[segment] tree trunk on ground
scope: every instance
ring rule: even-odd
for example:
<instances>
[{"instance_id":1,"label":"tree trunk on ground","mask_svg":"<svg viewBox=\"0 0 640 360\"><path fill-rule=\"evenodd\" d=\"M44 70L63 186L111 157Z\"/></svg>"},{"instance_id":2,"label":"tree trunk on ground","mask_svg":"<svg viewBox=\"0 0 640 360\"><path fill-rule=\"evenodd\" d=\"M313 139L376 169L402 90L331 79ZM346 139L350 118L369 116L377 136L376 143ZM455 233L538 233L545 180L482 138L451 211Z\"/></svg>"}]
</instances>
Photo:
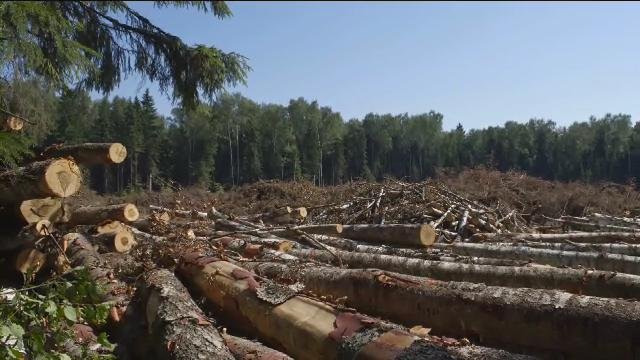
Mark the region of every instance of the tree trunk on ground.
<instances>
[{"instance_id":1,"label":"tree trunk on ground","mask_svg":"<svg viewBox=\"0 0 640 360\"><path fill-rule=\"evenodd\" d=\"M117 164L123 162L127 156L127 151L125 146L119 143L87 143L75 145L54 145L44 150L42 154L42 158L66 157L71 157L79 164L87 166L101 164Z\"/></svg>"},{"instance_id":2,"label":"tree trunk on ground","mask_svg":"<svg viewBox=\"0 0 640 360\"><path fill-rule=\"evenodd\" d=\"M220 334L192 299L187 290L171 271L164 269L156 269L145 273L140 284L140 299L145 310L148 334L152 339L153 357L160 359L185 360L198 359L234 359Z\"/></svg>"},{"instance_id":3,"label":"tree trunk on ground","mask_svg":"<svg viewBox=\"0 0 640 360\"><path fill-rule=\"evenodd\" d=\"M525 246L530 248L543 249L567 251L594 252L616 254L621 254L631 256L640 256L640 245L626 244L615 244L610 243L598 244L563 243L549 243L528 242L524 243L495 243L495 245L506 246Z\"/></svg>"},{"instance_id":4,"label":"tree trunk on ground","mask_svg":"<svg viewBox=\"0 0 640 360\"><path fill-rule=\"evenodd\" d=\"M386 224L382 225L366 224L361 225L343 225L342 230L339 236L350 239L371 243L375 243L389 245L420 247L432 245L435 241L435 232L431 225L425 224Z\"/></svg>"},{"instance_id":5,"label":"tree trunk on ground","mask_svg":"<svg viewBox=\"0 0 640 360\"><path fill-rule=\"evenodd\" d=\"M609 243L618 241L636 244L640 244L640 232L622 233L624 232L578 232L574 233L549 234L531 233L482 233L474 234L470 239L471 242L499 242L518 241L545 242L554 243L570 241L580 243Z\"/></svg>"},{"instance_id":6,"label":"tree trunk on ground","mask_svg":"<svg viewBox=\"0 0 640 360\"><path fill-rule=\"evenodd\" d=\"M640 304L636 302L581 296L553 290L519 289L486 286L480 284L445 282L375 270L351 270L328 267L304 265L294 266L275 263L248 263L245 265L259 274L287 283L302 282L306 288L316 294L347 299L347 306L410 326L421 325L432 327L434 333L457 337L478 338L485 344L527 349L562 352L575 358L591 357L595 354L601 354L611 358L630 358L640 350L640 329L636 325L640 320Z\"/></svg>"},{"instance_id":7,"label":"tree trunk on ground","mask_svg":"<svg viewBox=\"0 0 640 360\"><path fill-rule=\"evenodd\" d=\"M48 197L67 197L73 195L79 190L82 180L82 175L77 165L72 161L65 159L50 160L32 163L26 166L0 173L0 204L18 204L26 200L43 198Z\"/></svg>"},{"instance_id":8,"label":"tree trunk on ground","mask_svg":"<svg viewBox=\"0 0 640 360\"><path fill-rule=\"evenodd\" d=\"M138 219L139 215L139 212L135 204L125 203L123 204L100 206L86 206L75 209L71 214L69 222L71 225L90 224L99 224L105 221L112 220L116 220L122 222L132 222Z\"/></svg>"},{"instance_id":9,"label":"tree trunk on ground","mask_svg":"<svg viewBox=\"0 0 640 360\"><path fill-rule=\"evenodd\" d=\"M32 276L38 273L45 265L47 260L47 255L34 248L27 247L22 249L17 255L14 262L15 269L19 272L23 274L23 276Z\"/></svg>"},{"instance_id":10,"label":"tree trunk on ground","mask_svg":"<svg viewBox=\"0 0 640 360\"><path fill-rule=\"evenodd\" d=\"M462 243L454 243L452 244L434 244L434 248L450 251L457 254L469 256L506 259L529 260L535 263L560 267L564 266L571 267L581 267L620 272L640 275L640 257L615 254L605 254L593 252L564 251L556 250L538 249L521 246L509 246L486 244Z\"/></svg>"},{"instance_id":11,"label":"tree trunk on ground","mask_svg":"<svg viewBox=\"0 0 640 360\"><path fill-rule=\"evenodd\" d=\"M118 253L123 253L127 252L132 249L135 244L136 244L134 236L132 232L124 229L120 229L120 230L113 232L99 234L91 237L92 242L96 243L101 247L105 249L103 252L107 252L114 251Z\"/></svg>"},{"instance_id":12,"label":"tree trunk on ground","mask_svg":"<svg viewBox=\"0 0 640 360\"><path fill-rule=\"evenodd\" d=\"M369 254L335 251L342 263L353 268L374 268L447 281L463 281L501 286L564 290L572 293L595 296L619 298L640 298L640 276L634 275L600 271L555 268L546 266L533 266L523 267L476 265L426 260L386 255ZM338 260L329 251L292 249L289 253L302 259L311 259L328 263L338 264Z\"/></svg>"},{"instance_id":13,"label":"tree trunk on ground","mask_svg":"<svg viewBox=\"0 0 640 360\"><path fill-rule=\"evenodd\" d=\"M294 360L287 355L276 350L272 349L257 342L238 337L225 333L221 333L222 336L226 344L231 352L237 360L261 360L259 359L268 360Z\"/></svg>"},{"instance_id":14,"label":"tree trunk on ground","mask_svg":"<svg viewBox=\"0 0 640 360\"><path fill-rule=\"evenodd\" d=\"M44 199L35 199L23 201L20 206L10 205L0 211L0 226L3 230L12 229L18 229L26 225L38 222L40 220L47 220L53 223L67 221L69 212L68 205L64 204L63 199L57 198L46 198Z\"/></svg>"},{"instance_id":15,"label":"tree trunk on ground","mask_svg":"<svg viewBox=\"0 0 640 360\"><path fill-rule=\"evenodd\" d=\"M37 222L23 227L17 234L13 233L7 234L0 236L0 251L12 250L24 246L33 246L37 240L53 232L53 228L51 224L48 220L41 220Z\"/></svg>"},{"instance_id":16,"label":"tree trunk on ground","mask_svg":"<svg viewBox=\"0 0 640 360\"><path fill-rule=\"evenodd\" d=\"M111 320L116 323L119 322L128 302L126 293L127 289L126 285L112 277L112 269L110 264L104 262L89 241L82 235L78 233L70 233L65 235L62 239L67 245L67 254L72 266L83 266L89 270L90 277L105 289L105 301L110 301L114 302L114 306L111 311Z\"/></svg>"},{"instance_id":17,"label":"tree trunk on ground","mask_svg":"<svg viewBox=\"0 0 640 360\"><path fill-rule=\"evenodd\" d=\"M296 296L291 289L267 282L242 268L227 262L214 259L191 255L182 258L178 270L189 282L201 292L231 320L233 324L241 325L257 334L264 341L284 350L295 359L333 359L342 358L375 359L388 359L413 358L422 351L430 350L434 359L454 359L444 348L429 343L398 328L392 330L379 321L360 314L340 311L324 303L305 297Z\"/></svg>"},{"instance_id":18,"label":"tree trunk on ground","mask_svg":"<svg viewBox=\"0 0 640 360\"><path fill-rule=\"evenodd\" d=\"M176 216L186 218L198 219L205 220L210 219L206 212L191 211L183 210L179 210L171 209L154 205L149 205L149 208L156 211L166 212L170 214L174 214Z\"/></svg>"}]
</instances>

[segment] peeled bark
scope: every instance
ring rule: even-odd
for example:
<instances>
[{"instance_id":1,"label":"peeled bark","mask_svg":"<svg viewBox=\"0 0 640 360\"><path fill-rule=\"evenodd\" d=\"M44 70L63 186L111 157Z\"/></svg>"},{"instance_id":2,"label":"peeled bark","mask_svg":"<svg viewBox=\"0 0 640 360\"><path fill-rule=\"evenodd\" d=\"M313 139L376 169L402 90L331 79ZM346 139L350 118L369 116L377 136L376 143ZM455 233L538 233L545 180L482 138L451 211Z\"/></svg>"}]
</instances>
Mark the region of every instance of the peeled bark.
<instances>
[{"instance_id":1,"label":"peeled bark","mask_svg":"<svg viewBox=\"0 0 640 360\"><path fill-rule=\"evenodd\" d=\"M640 303L627 301L575 295L559 291L549 290L504 288L467 283L445 282L375 270L351 270L310 265L292 266L275 263L251 263L246 264L259 274L288 283L301 281L306 288L314 293L337 298L346 298L346 305L408 326L423 325L430 327L435 334L476 339L487 345L554 353L576 359L601 357L611 359L631 358L640 351Z\"/></svg>"},{"instance_id":2,"label":"peeled bark","mask_svg":"<svg viewBox=\"0 0 640 360\"><path fill-rule=\"evenodd\" d=\"M54 145L44 150L42 154L42 158L66 157L72 157L77 163L88 166L92 165L105 164L105 165L122 163L125 159L127 155L127 151L125 146L119 143L86 143L74 145Z\"/></svg>"},{"instance_id":3,"label":"peeled bark","mask_svg":"<svg viewBox=\"0 0 640 360\"><path fill-rule=\"evenodd\" d=\"M640 257L615 254L605 254L594 252L564 251L558 250L536 249L523 246L510 246L486 244L464 243L454 243L452 244L434 244L434 247L438 249L447 250L460 255L505 259L528 260L540 264L549 265L559 267L563 266L572 267L582 267L633 274L640 274Z\"/></svg>"},{"instance_id":4,"label":"peeled bark","mask_svg":"<svg viewBox=\"0 0 640 360\"><path fill-rule=\"evenodd\" d=\"M398 328L392 329L379 321L360 314L340 311L324 303L305 297L297 296L290 289L271 284L238 266L212 258L199 257L191 255L182 258L178 270L188 282L197 288L210 302L221 310L235 325L242 325L259 336L265 342L277 348L283 349L295 359L336 359L341 358L376 359L386 359L415 358L421 351L432 350L438 359L453 359L447 350L429 343Z\"/></svg>"},{"instance_id":5,"label":"peeled bark","mask_svg":"<svg viewBox=\"0 0 640 360\"><path fill-rule=\"evenodd\" d=\"M55 159L45 161L35 162L26 166L0 173L0 204L18 204L26 200L49 197L67 197L73 195L79 190L82 180L82 176L79 168L74 162L66 159Z\"/></svg>"},{"instance_id":6,"label":"peeled bark","mask_svg":"<svg viewBox=\"0 0 640 360\"><path fill-rule=\"evenodd\" d=\"M100 206L86 206L75 209L71 214L69 223L73 225L90 224L99 224L111 220L115 220L126 223L136 221L139 217L139 213L137 208L134 204L128 203L121 204Z\"/></svg>"},{"instance_id":7,"label":"peeled bark","mask_svg":"<svg viewBox=\"0 0 640 360\"><path fill-rule=\"evenodd\" d=\"M238 337L225 333L221 333L222 336L228 348L237 360L294 360L287 355L276 350L272 349L257 342Z\"/></svg>"},{"instance_id":8,"label":"peeled bark","mask_svg":"<svg viewBox=\"0 0 640 360\"><path fill-rule=\"evenodd\" d=\"M374 268L447 281L463 281L501 286L564 290L572 293L595 296L619 298L640 298L640 276L610 272L559 268L544 266L532 266L526 267L477 265L417 259L386 255L369 254L335 251L342 263L353 268ZM315 250L292 249L289 253L302 259L311 259L328 263L338 264L337 259L331 254L325 251Z\"/></svg>"},{"instance_id":9,"label":"peeled bark","mask_svg":"<svg viewBox=\"0 0 640 360\"><path fill-rule=\"evenodd\" d=\"M632 232L628 233L620 232L576 232L574 233L548 234L532 233L482 233L474 234L470 239L471 242L499 242L518 241L545 242L554 243L570 241L580 243L609 243L618 241L636 244L640 244L640 232Z\"/></svg>"},{"instance_id":10,"label":"peeled bark","mask_svg":"<svg viewBox=\"0 0 640 360\"><path fill-rule=\"evenodd\" d=\"M171 271L164 269L154 269L144 275L140 284L140 299L145 310L148 334L151 338L152 352L150 356L160 359L185 360L198 359L234 359L220 334L215 327L207 318L190 296L187 290Z\"/></svg>"},{"instance_id":11,"label":"peeled bark","mask_svg":"<svg viewBox=\"0 0 640 360\"><path fill-rule=\"evenodd\" d=\"M435 241L435 231L431 225L425 224L386 224L382 225L366 224L361 225L343 225L339 236L346 238L365 242L391 245L404 246L423 247L432 245Z\"/></svg>"}]
</instances>

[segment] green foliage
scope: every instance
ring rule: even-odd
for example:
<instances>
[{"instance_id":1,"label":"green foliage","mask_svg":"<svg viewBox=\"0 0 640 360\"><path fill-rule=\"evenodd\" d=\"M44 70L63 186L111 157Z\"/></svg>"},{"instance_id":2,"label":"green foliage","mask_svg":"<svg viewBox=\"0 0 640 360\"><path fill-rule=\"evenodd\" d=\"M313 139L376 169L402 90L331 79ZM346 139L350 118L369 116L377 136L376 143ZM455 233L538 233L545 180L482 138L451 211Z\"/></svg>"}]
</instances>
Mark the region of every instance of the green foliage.
<instances>
[{"instance_id":1,"label":"green foliage","mask_svg":"<svg viewBox=\"0 0 640 360\"><path fill-rule=\"evenodd\" d=\"M12 133L0 132L0 163L14 168L24 157L30 154L29 147L30 143L28 138Z\"/></svg>"},{"instance_id":2,"label":"green foliage","mask_svg":"<svg viewBox=\"0 0 640 360\"><path fill-rule=\"evenodd\" d=\"M110 304L100 302L102 290L88 277L88 269L76 268L64 278L54 278L42 284L4 293L0 298L0 359L31 359L56 360L71 359L65 346L76 338L70 326L78 323L83 323L95 328L105 325L108 316ZM86 348L82 350L82 356L78 359L115 359L112 353L114 347L108 340L105 333L98 335L98 342L101 346L98 353L93 352L89 353Z\"/></svg>"},{"instance_id":3,"label":"green foliage","mask_svg":"<svg viewBox=\"0 0 640 360\"><path fill-rule=\"evenodd\" d=\"M117 87L121 80L129 74L136 73L149 80L157 82L163 91L182 101L185 106L192 107L203 97L211 98L228 84L243 83L249 68L244 57L234 53L226 53L212 46L201 45L189 46L179 38L159 28L141 14L132 9L123 1L94 2L74 1L57 2L41 1L24 2L3 2L0 6L0 65L3 74L18 74L22 77L42 77L61 89L70 84L77 84L89 89L108 92ZM230 16L231 12L223 2L191 2L163 1L155 3L159 7L191 7L200 11L209 12L220 18Z\"/></svg>"}]
</instances>

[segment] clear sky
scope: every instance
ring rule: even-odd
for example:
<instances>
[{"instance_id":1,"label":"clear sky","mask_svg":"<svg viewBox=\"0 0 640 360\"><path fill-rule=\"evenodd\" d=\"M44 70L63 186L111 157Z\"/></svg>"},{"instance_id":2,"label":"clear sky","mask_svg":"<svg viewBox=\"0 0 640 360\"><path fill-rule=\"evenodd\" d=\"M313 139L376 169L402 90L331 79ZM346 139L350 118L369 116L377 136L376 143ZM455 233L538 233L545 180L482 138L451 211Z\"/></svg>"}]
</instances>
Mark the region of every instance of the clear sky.
<instances>
[{"instance_id":1,"label":"clear sky","mask_svg":"<svg viewBox=\"0 0 640 360\"><path fill-rule=\"evenodd\" d=\"M551 119L562 125L587 120L590 115L601 116L608 112L631 114L634 121L640 120L640 3L519 3L323 2L228 2L234 17L223 20L191 10L156 9L149 3L130 4L160 26L191 44L212 44L226 51L235 51L247 57L252 68L247 86L235 89L255 101L287 104L289 99L301 96L331 107L346 119L361 118L367 113L420 113L434 110L444 114L446 130L461 122L466 129L502 124L507 120L526 121L534 116ZM158 94L155 85L130 78L114 94L125 96L141 95L148 86L154 93L160 112L168 115L172 106L167 97Z\"/></svg>"}]
</instances>

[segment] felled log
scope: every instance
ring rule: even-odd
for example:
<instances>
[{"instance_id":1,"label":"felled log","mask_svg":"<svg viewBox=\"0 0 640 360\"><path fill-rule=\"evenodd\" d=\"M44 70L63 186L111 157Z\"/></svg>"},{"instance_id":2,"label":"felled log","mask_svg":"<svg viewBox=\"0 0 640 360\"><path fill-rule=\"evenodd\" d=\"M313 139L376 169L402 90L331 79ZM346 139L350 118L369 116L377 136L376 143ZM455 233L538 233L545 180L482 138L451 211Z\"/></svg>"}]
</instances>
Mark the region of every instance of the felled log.
<instances>
[{"instance_id":1,"label":"felled log","mask_svg":"<svg viewBox=\"0 0 640 360\"><path fill-rule=\"evenodd\" d=\"M22 249L18 252L14 262L15 269L19 272L26 276L32 276L38 273L45 265L47 261L47 256L42 252L36 249L37 248L29 247Z\"/></svg>"},{"instance_id":2,"label":"felled log","mask_svg":"<svg viewBox=\"0 0 640 360\"><path fill-rule=\"evenodd\" d=\"M306 289L314 293L335 298L346 298L346 305L409 326L428 324L434 334L478 339L485 345L541 350L567 354L573 358L593 358L596 353L611 358L632 358L640 348L640 328L636 325L640 320L640 303L627 301L575 295L559 291L531 289L498 287L467 283L445 282L377 270L352 270L310 265L291 266L278 263L247 263L246 266L257 273L285 283L302 282Z\"/></svg>"},{"instance_id":3,"label":"felled log","mask_svg":"<svg viewBox=\"0 0 640 360\"><path fill-rule=\"evenodd\" d=\"M366 242L390 245L419 247L430 246L435 242L435 232L432 226L427 224L387 224L381 225L367 224L361 225L343 225L339 236L350 239Z\"/></svg>"},{"instance_id":4,"label":"felled log","mask_svg":"<svg viewBox=\"0 0 640 360\"><path fill-rule=\"evenodd\" d=\"M74 161L66 159L55 159L31 163L26 166L11 170L5 171L0 173L0 204L18 204L25 200L49 197L67 197L73 195L79 190L82 180L82 176L80 170Z\"/></svg>"},{"instance_id":5,"label":"felled log","mask_svg":"<svg viewBox=\"0 0 640 360\"><path fill-rule=\"evenodd\" d=\"M640 232L576 232L574 233L548 234L532 233L482 233L474 234L470 239L471 242L506 242L510 241L551 242L564 242L568 241L582 243L609 243L618 241L630 243L640 243Z\"/></svg>"},{"instance_id":6,"label":"felled log","mask_svg":"<svg viewBox=\"0 0 640 360\"><path fill-rule=\"evenodd\" d=\"M526 264L527 260L499 259L498 258L461 256L434 249L425 249L421 250L415 249L380 246L364 245L352 240L322 235L312 235L315 239L324 244L341 250L365 253L390 255L439 261L446 261L459 262L473 264L479 264L501 266L517 266Z\"/></svg>"},{"instance_id":7,"label":"felled log","mask_svg":"<svg viewBox=\"0 0 640 360\"><path fill-rule=\"evenodd\" d=\"M63 236L62 240L67 244L67 254L72 266L84 266L89 272L91 279L101 285L104 290L104 300L114 303L110 313L111 320L116 323L119 322L128 302L127 291L126 285L116 279L112 276L113 271L109 263L104 262L93 246L82 234L76 233L70 233Z\"/></svg>"},{"instance_id":8,"label":"felled log","mask_svg":"<svg viewBox=\"0 0 640 360\"><path fill-rule=\"evenodd\" d=\"M448 281L463 281L501 286L564 290L572 293L595 296L619 298L640 298L640 276L635 275L601 271L557 268L546 266L533 266L529 267L507 266L475 265L451 262L434 261L386 255L371 254L336 251L339 260L332 254L326 251L302 249L292 249L288 253L302 259L311 259L328 263L336 264L340 262L353 268L375 268L412 275L429 277L434 279Z\"/></svg>"},{"instance_id":9,"label":"felled log","mask_svg":"<svg viewBox=\"0 0 640 360\"><path fill-rule=\"evenodd\" d=\"M119 221L115 220L111 221L106 221L101 223L95 227L95 232L98 234L103 234L114 233L127 228L124 224Z\"/></svg>"},{"instance_id":10,"label":"felled log","mask_svg":"<svg viewBox=\"0 0 640 360\"><path fill-rule=\"evenodd\" d=\"M154 205L149 205L149 208L153 210L158 211L166 212L170 214L173 214L179 217L198 219L206 220L210 218L206 212L192 211L172 209Z\"/></svg>"},{"instance_id":11,"label":"felled log","mask_svg":"<svg viewBox=\"0 0 640 360\"><path fill-rule=\"evenodd\" d=\"M136 228L142 231L149 232L160 229L164 229L170 222L170 216L168 212L161 212L157 213L153 213L146 218L137 220L130 223L131 226Z\"/></svg>"},{"instance_id":12,"label":"felled log","mask_svg":"<svg viewBox=\"0 0 640 360\"><path fill-rule=\"evenodd\" d=\"M148 334L152 339L152 354L148 355L161 359L185 360L198 359L234 359L220 334L215 327L207 318L190 296L187 290L171 271L164 269L154 269L144 274L140 283L140 299L145 310Z\"/></svg>"},{"instance_id":13,"label":"felled log","mask_svg":"<svg viewBox=\"0 0 640 360\"><path fill-rule=\"evenodd\" d=\"M69 222L71 225L92 224L99 224L105 221L114 220L126 223L136 221L139 217L139 213L137 208L134 204L128 203L121 204L100 206L86 206L75 209L71 214Z\"/></svg>"},{"instance_id":14,"label":"felled log","mask_svg":"<svg viewBox=\"0 0 640 360\"><path fill-rule=\"evenodd\" d=\"M356 313L340 311L324 303L305 297L297 296L291 289L267 282L242 268L225 261L191 255L182 258L178 270L188 282L199 290L210 302L221 310L235 324L242 325L259 336L263 341L285 351L294 358L305 359L333 359L342 358L375 359L388 359L413 358L423 350L433 350L433 356L440 355L442 359L454 358L447 350L410 334L405 330L388 326L378 320Z\"/></svg>"},{"instance_id":15,"label":"felled log","mask_svg":"<svg viewBox=\"0 0 640 360\"><path fill-rule=\"evenodd\" d=\"M41 199L24 200L19 206L12 205L8 205L4 208L0 210L0 226L3 230L12 229L18 229L24 226L38 222L40 220L47 220L52 223L63 222L67 221L69 211L68 207L61 198L47 198Z\"/></svg>"},{"instance_id":16,"label":"felled log","mask_svg":"<svg viewBox=\"0 0 640 360\"><path fill-rule=\"evenodd\" d=\"M575 243L549 243L528 242L524 243L495 243L495 245L508 246L513 246L517 245L524 246L531 248L568 251L595 252L601 253L620 254L631 256L640 256L640 245L628 244L606 243L593 244L585 243L587 244Z\"/></svg>"},{"instance_id":17,"label":"felled log","mask_svg":"<svg viewBox=\"0 0 640 360\"><path fill-rule=\"evenodd\" d=\"M25 226L16 234L12 233L0 235L0 251L12 250L24 246L33 246L37 240L44 236L46 236L53 232L53 228L51 224L48 220L39 220L38 222Z\"/></svg>"},{"instance_id":18,"label":"felled log","mask_svg":"<svg viewBox=\"0 0 640 360\"><path fill-rule=\"evenodd\" d=\"M292 360L294 359L285 354L261 344L258 342L234 336L224 332L221 335L230 351L234 355L237 360Z\"/></svg>"},{"instance_id":19,"label":"felled log","mask_svg":"<svg viewBox=\"0 0 640 360\"><path fill-rule=\"evenodd\" d=\"M18 117L14 116L10 116L3 120L4 121L2 125L2 130L8 132L16 132L21 131L24 126L24 120Z\"/></svg>"},{"instance_id":20,"label":"felled log","mask_svg":"<svg viewBox=\"0 0 640 360\"><path fill-rule=\"evenodd\" d=\"M128 154L125 146L119 143L85 143L74 145L53 145L44 150L41 154L42 158L72 157L78 163L87 166L101 164L117 164L123 162Z\"/></svg>"},{"instance_id":21,"label":"felled log","mask_svg":"<svg viewBox=\"0 0 640 360\"><path fill-rule=\"evenodd\" d=\"M130 230L120 229L116 231L103 233L95 235L91 237L92 242L93 242L107 250L104 252L114 251L120 253L124 253L130 251L136 243L134 235Z\"/></svg>"},{"instance_id":22,"label":"felled log","mask_svg":"<svg viewBox=\"0 0 640 360\"><path fill-rule=\"evenodd\" d=\"M572 267L582 267L633 274L640 274L640 257L617 254L606 254L594 252L565 251L559 250L537 249L524 246L510 246L486 244L468 243L454 243L452 244L434 244L435 248L449 251L461 255L491 258L525 260L529 260L539 264L549 265L559 267L563 266Z\"/></svg>"}]
</instances>

